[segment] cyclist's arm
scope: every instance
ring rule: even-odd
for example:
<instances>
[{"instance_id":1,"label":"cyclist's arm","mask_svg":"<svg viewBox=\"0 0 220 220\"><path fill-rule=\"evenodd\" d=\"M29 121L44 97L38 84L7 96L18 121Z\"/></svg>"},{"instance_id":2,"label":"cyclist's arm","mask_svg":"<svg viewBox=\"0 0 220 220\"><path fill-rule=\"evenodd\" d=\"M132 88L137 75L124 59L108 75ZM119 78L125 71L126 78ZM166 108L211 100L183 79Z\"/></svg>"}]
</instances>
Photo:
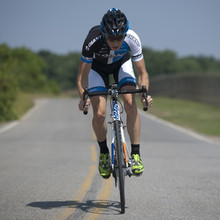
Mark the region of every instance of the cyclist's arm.
<instances>
[{"instance_id":1,"label":"cyclist's arm","mask_svg":"<svg viewBox=\"0 0 220 220\"><path fill-rule=\"evenodd\" d=\"M148 74L146 70L145 63L144 59L142 57L142 59L136 62L134 62L134 66L136 71L138 75L138 84L140 88L144 85L145 85L148 91L149 87L149 78Z\"/></svg>"},{"instance_id":2,"label":"cyclist's arm","mask_svg":"<svg viewBox=\"0 0 220 220\"><path fill-rule=\"evenodd\" d=\"M141 61L134 62L134 66L136 71L138 75L138 83L140 88L144 85L145 85L147 90L149 90L149 76L146 70L145 63L144 59L139 60ZM153 102L153 100L151 96L149 95L147 96L148 106L151 106ZM142 102L144 106L146 106L146 102L144 98L142 98Z\"/></svg>"},{"instance_id":3,"label":"cyclist's arm","mask_svg":"<svg viewBox=\"0 0 220 220\"><path fill-rule=\"evenodd\" d=\"M78 74L77 84L78 88L78 92L81 100L83 99L83 92L85 87L88 87L88 75L91 68L91 64L90 63L86 63L81 60L80 61L80 62Z\"/></svg>"}]
</instances>

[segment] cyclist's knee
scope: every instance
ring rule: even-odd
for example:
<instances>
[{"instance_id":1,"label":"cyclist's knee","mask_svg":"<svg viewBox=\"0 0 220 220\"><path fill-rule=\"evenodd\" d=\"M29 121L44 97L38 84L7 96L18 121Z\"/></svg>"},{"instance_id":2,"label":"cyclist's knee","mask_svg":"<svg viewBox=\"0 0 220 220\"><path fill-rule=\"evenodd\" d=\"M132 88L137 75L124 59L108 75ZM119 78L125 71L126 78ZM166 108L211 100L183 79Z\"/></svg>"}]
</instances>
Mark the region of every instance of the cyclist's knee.
<instances>
[{"instance_id":1,"label":"cyclist's knee","mask_svg":"<svg viewBox=\"0 0 220 220\"><path fill-rule=\"evenodd\" d=\"M92 100L93 112L93 119L98 121L96 122L99 123L100 121L100 123L104 121L106 116L106 99L105 97L101 97L95 96L96 97L92 97L91 102Z\"/></svg>"},{"instance_id":2,"label":"cyclist's knee","mask_svg":"<svg viewBox=\"0 0 220 220\"><path fill-rule=\"evenodd\" d=\"M127 114L131 114L131 115L136 113L137 112L137 108L136 103L134 98L132 98L124 100L124 104L125 110Z\"/></svg>"},{"instance_id":3,"label":"cyclist's knee","mask_svg":"<svg viewBox=\"0 0 220 220\"><path fill-rule=\"evenodd\" d=\"M99 112L95 112L93 116L93 120L97 123L103 123L104 122L106 117L106 113L101 111L97 111Z\"/></svg>"}]
</instances>

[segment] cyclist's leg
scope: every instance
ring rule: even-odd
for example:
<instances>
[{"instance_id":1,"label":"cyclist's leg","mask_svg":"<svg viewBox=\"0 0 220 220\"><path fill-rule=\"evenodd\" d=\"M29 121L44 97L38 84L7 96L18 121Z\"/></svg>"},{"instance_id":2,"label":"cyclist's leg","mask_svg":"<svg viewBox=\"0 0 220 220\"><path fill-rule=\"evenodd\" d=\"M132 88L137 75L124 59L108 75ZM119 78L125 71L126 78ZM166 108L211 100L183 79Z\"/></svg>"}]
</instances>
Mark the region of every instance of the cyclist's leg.
<instances>
[{"instance_id":1,"label":"cyclist's leg","mask_svg":"<svg viewBox=\"0 0 220 220\"><path fill-rule=\"evenodd\" d=\"M107 131L107 127L105 122L106 112L106 103L107 101L105 96L93 96L95 97L91 97L91 102L93 110L93 118L92 122L93 128L97 138L97 141L100 142L104 141L106 138ZM106 86L106 85L103 78L95 70L91 69L89 74L88 83L89 90L90 92L101 91L107 91Z\"/></svg>"},{"instance_id":2,"label":"cyclist's leg","mask_svg":"<svg viewBox=\"0 0 220 220\"><path fill-rule=\"evenodd\" d=\"M107 126L105 121L106 113L106 104L107 100L105 96L93 96L95 97L91 97L91 102L93 110L93 117L92 121L93 129L95 133L98 143L100 147L99 165L99 169L100 175L104 178L109 178L111 173L110 160L109 151L106 142L107 130ZM106 89L105 84L102 78L96 71L92 70L90 70L89 77L89 91L105 91Z\"/></svg>"},{"instance_id":3,"label":"cyclist's leg","mask_svg":"<svg viewBox=\"0 0 220 220\"><path fill-rule=\"evenodd\" d=\"M140 120L139 113L138 113L135 99L134 95L130 94L124 94L123 97L124 105L127 116L127 128L130 139L132 145L136 145L140 143ZM132 86L127 86L129 85L121 87L124 89L134 89L134 87Z\"/></svg>"},{"instance_id":4,"label":"cyclist's leg","mask_svg":"<svg viewBox=\"0 0 220 220\"><path fill-rule=\"evenodd\" d=\"M104 142L102 141L106 140L107 130L107 126L105 121L106 115L106 97L100 96L93 96L95 97L91 97L91 101L93 109L93 116L92 123L94 131L96 135L97 141L99 142Z\"/></svg>"},{"instance_id":5,"label":"cyclist's leg","mask_svg":"<svg viewBox=\"0 0 220 220\"><path fill-rule=\"evenodd\" d=\"M140 120L136 105L135 96L132 94L124 94L123 97L124 105L127 116L127 128L131 143L132 144L139 144L140 138ZM120 69L119 68L118 78L118 82L119 88L128 89L134 89L136 86L136 82L134 73L132 65L131 58L124 63L122 65Z\"/></svg>"},{"instance_id":6,"label":"cyclist's leg","mask_svg":"<svg viewBox=\"0 0 220 220\"><path fill-rule=\"evenodd\" d=\"M135 175L139 175L143 173L144 169L144 168L141 157L140 156L140 125L140 121L139 112L138 114L135 98L135 96L131 94L125 94L124 93L123 98L125 109L127 116L127 128L131 143L132 147L132 171ZM127 89L134 89L136 84L135 77L133 70L132 65L130 60L129 60L123 64L119 71L119 84L120 88Z\"/></svg>"}]
</instances>

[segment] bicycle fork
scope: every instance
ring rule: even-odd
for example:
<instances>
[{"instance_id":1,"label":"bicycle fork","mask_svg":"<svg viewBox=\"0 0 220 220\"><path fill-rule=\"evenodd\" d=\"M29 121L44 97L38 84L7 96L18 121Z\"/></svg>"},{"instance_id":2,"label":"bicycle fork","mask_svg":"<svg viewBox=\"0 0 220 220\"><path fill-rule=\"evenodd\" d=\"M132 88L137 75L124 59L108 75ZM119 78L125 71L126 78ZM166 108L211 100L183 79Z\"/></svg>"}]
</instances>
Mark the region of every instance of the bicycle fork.
<instances>
[{"instance_id":1,"label":"bicycle fork","mask_svg":"<svg viewBox=\"0 0 220 220\"><path fill-rule=\"evenodd\" d=\"M125 175L128 175L130 178L132 175L132 173L130 169L131 165L131 160L128 155L128 151L125 139L124 132L124 128L122 122L120 125L120 130L122 145L122 150L124 157L124 163ZM111 147L112 163L112 171L115 171L115 139L114 129L114 125L115 124L111 123ZM115 173L112 175L116 175L117 174ZM118 176L114 176L116 177Z\"/></svg>"}]
</instances>

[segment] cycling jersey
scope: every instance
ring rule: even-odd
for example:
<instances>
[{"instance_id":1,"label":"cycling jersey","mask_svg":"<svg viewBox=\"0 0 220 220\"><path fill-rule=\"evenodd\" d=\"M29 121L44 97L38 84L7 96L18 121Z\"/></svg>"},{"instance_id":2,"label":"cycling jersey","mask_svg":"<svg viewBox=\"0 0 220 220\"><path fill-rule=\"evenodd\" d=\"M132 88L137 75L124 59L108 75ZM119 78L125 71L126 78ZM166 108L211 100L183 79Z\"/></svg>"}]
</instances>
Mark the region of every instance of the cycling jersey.
<instances>
[{"instance_id":1,"label":"cycling jersey","mask_svg":"<svg viewBox=\"0 0 220 220\"><path fill-rule=\"evenodd\" d=\"M120 48L118 51L111 50L111 49L108 45L105 38L102 33L100 27L100 25L94 27L89 31L88 35L85 40L84 43L82 51L82 55L81 60L87 63L92 63L93 59L94 59L103 63L108 64L114 63L124 57L126 54L130 52L133 60L135 63L143 58L141 43L139 38L137 34L132 30L128 30L128 31Z\"/></svg>"}]
</instances>

